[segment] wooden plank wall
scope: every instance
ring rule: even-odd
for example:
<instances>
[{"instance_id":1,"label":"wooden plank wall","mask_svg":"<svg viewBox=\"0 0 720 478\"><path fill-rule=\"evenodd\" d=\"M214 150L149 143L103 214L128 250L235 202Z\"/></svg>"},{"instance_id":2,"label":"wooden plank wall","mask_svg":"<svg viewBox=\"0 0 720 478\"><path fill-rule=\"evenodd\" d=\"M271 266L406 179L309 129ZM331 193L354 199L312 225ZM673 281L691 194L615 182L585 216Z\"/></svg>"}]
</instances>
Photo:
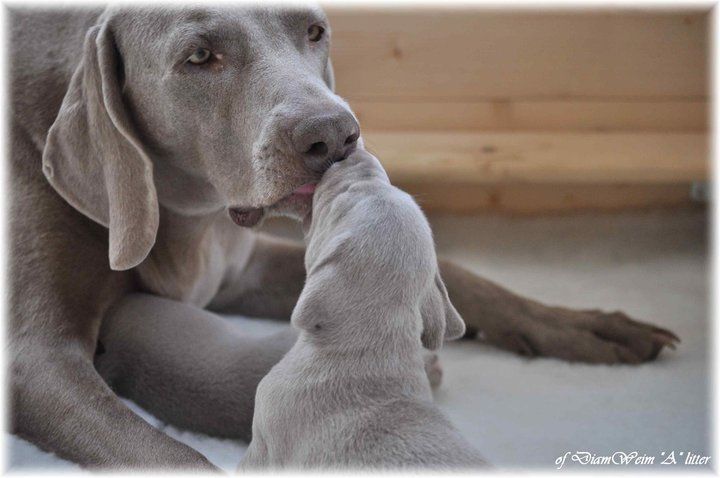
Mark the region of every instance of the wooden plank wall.
<instances>
[{"instance_id":1,"label":"wooden plank wall","mask_svg":"<svg viewBox=\"0 0 720 478\"><path fill-rule=\"evenodd\" d=\"M483 9L327 8L332 28L332 52L338 93L347 98L360 120L368 147L379 155L394 182L418 195L426 209L462 212L490 211L519 213L689 205L689 183L707 178L708 55L708 14L702 11L644 11L636 10L564 11L507 11Z\"/></svg>"}]
</instances>

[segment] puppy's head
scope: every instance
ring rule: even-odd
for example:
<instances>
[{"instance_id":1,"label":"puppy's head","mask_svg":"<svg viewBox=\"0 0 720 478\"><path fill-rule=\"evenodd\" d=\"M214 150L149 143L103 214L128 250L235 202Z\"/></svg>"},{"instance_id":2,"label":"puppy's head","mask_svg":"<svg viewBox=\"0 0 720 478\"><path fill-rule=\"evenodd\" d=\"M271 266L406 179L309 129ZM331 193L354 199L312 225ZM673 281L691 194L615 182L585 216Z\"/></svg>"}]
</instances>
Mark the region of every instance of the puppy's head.
<instances>
[{"instance_id":1,"label":"puppy's head","mask_svg":"<svg viewBox=\"0 0 720 478\"><path fill-rule=\"evenodd\" d=\"M312 201L312 207L303 220L303 228L307 242L323 237L326 232L342 227L353 226L346 224L340 224L344 217L339 211L347 212L362 199L364 195L370 194L372 189L390 185L389 179L384 169L377 158L362 148L362 138L358 142L361 146L344 160L333 163L327 170L314 190Z\"/></svg>"},{"instance_id":2,"label":"puppy's head","mask_svg":"<svg viewBox=\"0 0 720 478\"><path fill-rule=\"evenodd\" d=\"M422 344L429 349L437 349L444 339L456 338L464 334L464 323L451 303L438 270L431 229L423 213L410 196L391 185L386 173L376 158L364 150L359 150L329 169L316 188L312 213L305 222L307 248L306 253L307 283L293 315L293 322L298 326L319 336L330 335L341 328L357 338L367 334L367 330L386 328L392 324L372 324L367 322L388 315L380 312L394 311L389 314L404 318L407 310L415 310L422 318Z\"/></svg>"}]
</instances>

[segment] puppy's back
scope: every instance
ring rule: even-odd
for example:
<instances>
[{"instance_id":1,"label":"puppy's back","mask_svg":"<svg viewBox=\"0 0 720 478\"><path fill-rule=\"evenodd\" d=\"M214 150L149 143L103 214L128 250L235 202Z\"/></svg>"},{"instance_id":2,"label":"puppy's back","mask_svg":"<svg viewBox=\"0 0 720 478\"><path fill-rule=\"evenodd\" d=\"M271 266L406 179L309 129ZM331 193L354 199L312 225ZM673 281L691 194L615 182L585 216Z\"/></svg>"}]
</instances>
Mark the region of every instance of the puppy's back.
<instances>
[{"instance_id":1,"label":"puppy's back","mask_svg":"<svg viewBox=\"0 0 720 478\"><path fill-rule=\"evenodd\" d=\"M377 407L354 427L353 433L344 441L344 448L337 451L342 456L347 458L347 467L398 469L470 469L486 466L485 462L469 443L465 440L441 412L432 403L406 398L400 398Z\"/></svg>"}]
</instances>

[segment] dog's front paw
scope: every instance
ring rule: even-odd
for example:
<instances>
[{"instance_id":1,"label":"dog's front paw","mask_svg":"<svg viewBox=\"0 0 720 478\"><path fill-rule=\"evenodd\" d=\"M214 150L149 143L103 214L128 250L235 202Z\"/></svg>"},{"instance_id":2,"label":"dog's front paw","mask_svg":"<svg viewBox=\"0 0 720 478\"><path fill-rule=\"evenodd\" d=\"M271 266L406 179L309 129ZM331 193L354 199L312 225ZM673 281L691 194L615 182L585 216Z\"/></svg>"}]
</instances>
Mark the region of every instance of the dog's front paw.
<instances>
[{"instance_id":1,"label":"dog's front paw","mask_svg":"<svg viewBox=\"0 0 720 478\"><path fill-rule=\"evenodd\" d=\"M598 310L573 310L557 308L550 308L540 314L518 321L514 321L513 327L504 330L490 331L485 334L487 341L505 349L510 350L525 356L543 356L554 357L570 361L610 364L620 363L637 364L655 359L664 347L673 349L680 340L673 332L653 325L632 319L622 312L605 312Z\"/></svg>"}]
</instances>

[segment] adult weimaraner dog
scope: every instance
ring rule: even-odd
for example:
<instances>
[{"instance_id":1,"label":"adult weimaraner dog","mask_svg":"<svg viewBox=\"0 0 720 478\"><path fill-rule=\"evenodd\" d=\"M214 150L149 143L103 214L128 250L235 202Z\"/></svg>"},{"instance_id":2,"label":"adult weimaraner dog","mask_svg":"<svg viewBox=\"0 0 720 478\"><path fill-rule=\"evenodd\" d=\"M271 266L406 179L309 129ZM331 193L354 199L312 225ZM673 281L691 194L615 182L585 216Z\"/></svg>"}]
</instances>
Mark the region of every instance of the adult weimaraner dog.
<instances>
[{"instance_id":1,"label":"adult weimaraner dog","mask_svg":"<svg viewBox=\"0 0 720 478\"><path fill-rule=\"evenodd\" d=\"M359 127L347 104L333 93L333 77L328 55L330 32L326 17L316 8L224 8L158 8L94 10L11 9L11 173L10 330L12 431L43 448L88 467L212 467L205 457L148 425L124 405L96 371L92 360L104 350L97 337L106 314L130 314L148 321L218 321L212 310L288 320L304 283L303 247L253 232L263 216L286 215L302 217L310 207L312 187L330 164L349 155L359 138ZM519 353L599 363L636 363L652 359L677 338L668 331L629 319L624 314L551 307L520 297L451 263L439 262L451 298L471 330L480 331L485 341ZM227 396L226 384L209 382L185 364L168 362L161 348L137 351L151 358L137 373L123 374L116 388L171 423L221 435L248 436L254 394ZM238 336L236 347L247 351L256 367L225 363L235 380L253 385L293 344L287 337L257 341ZM177 387L142 386L146 369ZM216 360L212 337L197 338L211 362ZM232 335L219 333L213 340L232 340ZM193 330L179 327L178 336Z\"/></svg>"}]
</instances>

